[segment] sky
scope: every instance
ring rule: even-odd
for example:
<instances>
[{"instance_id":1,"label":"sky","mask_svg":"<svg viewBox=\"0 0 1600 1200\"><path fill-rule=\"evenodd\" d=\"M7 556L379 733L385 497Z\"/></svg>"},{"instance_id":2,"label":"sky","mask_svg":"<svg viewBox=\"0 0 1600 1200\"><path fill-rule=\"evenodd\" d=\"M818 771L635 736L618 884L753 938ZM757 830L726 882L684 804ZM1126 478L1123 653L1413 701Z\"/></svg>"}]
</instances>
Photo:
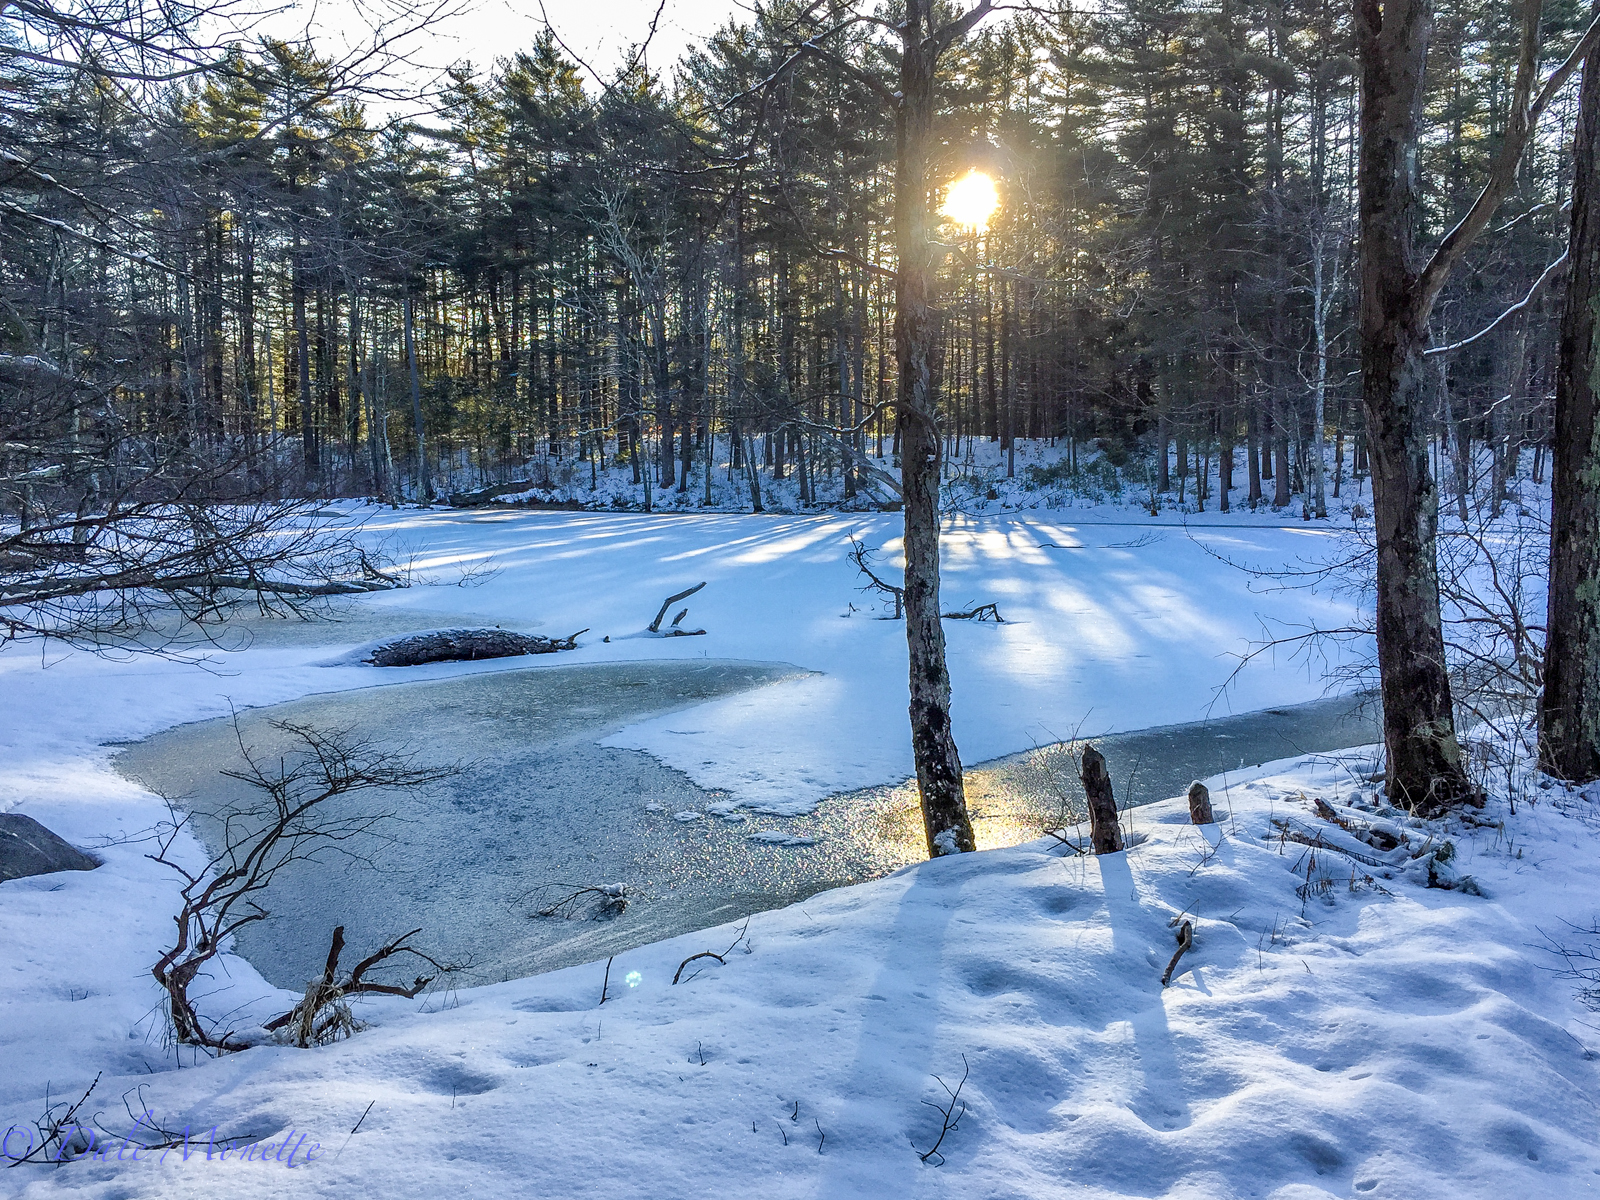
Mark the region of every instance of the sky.
<instances>
[{"instance_id":1,"label":"sky","mask_svg":"<svg viewBox=\"0 0 1600 1200\"><path fill-rule=\"evenodd\" d=\"M654 67L667 68L690 45L703 40L731 17L741 13L744 0L586 0L516 0L442 0L450 10L445 18L430 25L427 36L412 39L407 47L419 68L405 74L415 81L464 59L487 71L495 60L531 46L544 26L546 15L562 41L595 71L606 76L634 44L644 39L659 5L662 10L647 58ZM307 29L325 53L369 41L372 24L386 10L442 2L438 0L300 0L255 25L255 31L290 37L301 36Z\"/></svg>"}]
</instances>

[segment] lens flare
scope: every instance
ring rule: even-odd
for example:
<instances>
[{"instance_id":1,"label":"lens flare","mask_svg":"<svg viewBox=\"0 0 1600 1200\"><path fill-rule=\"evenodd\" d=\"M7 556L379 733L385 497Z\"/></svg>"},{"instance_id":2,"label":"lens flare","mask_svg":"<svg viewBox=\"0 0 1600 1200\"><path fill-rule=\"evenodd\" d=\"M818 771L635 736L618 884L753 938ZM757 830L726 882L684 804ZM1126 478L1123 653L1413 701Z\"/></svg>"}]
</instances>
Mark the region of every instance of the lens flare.
<instances>
[{"instance_id":1,"label":"lens flare","mask_svg":"<svg viewBox=\"0 0 1600 1200\"><path fill-rule=\"evenodd\" d=\"M631 971L625 976L624 981L628 987L633 988L638 986L642 981L642 975L637 971Z\"/></svg>"},{"instance_id":2,"label":"lens flare","mask_svg":"<svg viewBox=\"0 0 1600 1200\"><path fill-rule=\"evenodd\" d=\"M990 177L975 169L949 185L940 214L958 226L980 232L986 229L992 216L999 206L999 197L995 183Z\"/></svg>"}]
</instances>

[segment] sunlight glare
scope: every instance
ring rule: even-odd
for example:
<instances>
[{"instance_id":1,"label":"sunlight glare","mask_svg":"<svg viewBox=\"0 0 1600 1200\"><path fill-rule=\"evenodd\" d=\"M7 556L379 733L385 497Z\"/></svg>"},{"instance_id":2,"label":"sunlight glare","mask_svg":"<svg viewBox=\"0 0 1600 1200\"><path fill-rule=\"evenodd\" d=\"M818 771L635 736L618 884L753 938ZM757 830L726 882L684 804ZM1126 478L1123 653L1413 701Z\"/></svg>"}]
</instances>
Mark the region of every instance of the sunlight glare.
<instances>
[{"instance_id":1,"label":"sunlight glare","mask_svg":"<svg viewBox=\"0 0 1600 1200\"><path fill-rule=\"evenodd\" d=\"M990 177L975 169L949 185L940 214L957 225L980 233L986 229L993 214L999 206L999 197L995 183Z\"/></svg>"}]
</instances>

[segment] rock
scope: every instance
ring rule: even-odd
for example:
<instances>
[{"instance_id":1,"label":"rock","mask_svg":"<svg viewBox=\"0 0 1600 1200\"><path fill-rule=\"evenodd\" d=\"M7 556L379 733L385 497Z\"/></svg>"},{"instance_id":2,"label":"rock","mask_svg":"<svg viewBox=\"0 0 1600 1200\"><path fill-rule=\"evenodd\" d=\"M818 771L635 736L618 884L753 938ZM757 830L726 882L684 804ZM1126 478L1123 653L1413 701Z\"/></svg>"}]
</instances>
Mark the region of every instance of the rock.
<instances>
[{"instance_id":1,"label":"rock","mask_svg":"<svg viewBox=\"0 0 1600 1200\"><path fill-rule=\"evenodd\" d=\"M0 881L4 881L67 870L91 870L100 865L98 861L69 844L32 818L18 813L0 814Z\"/></svg>"},{"instance_id":2,"label":"rock","mask_svg":"<svg viewBox=\"0 0 1600 1200\"><path fill-rule=\"evenodd\" d=\"M588 630L581 630L565 638L548 638L536 635L525 635L495 628L491 629L453 629L413 635L377 647L366 661L380 667L409 666L435 662L473 660L556 652L576 648L576 638Z\"/></svg>"}]
</instances>

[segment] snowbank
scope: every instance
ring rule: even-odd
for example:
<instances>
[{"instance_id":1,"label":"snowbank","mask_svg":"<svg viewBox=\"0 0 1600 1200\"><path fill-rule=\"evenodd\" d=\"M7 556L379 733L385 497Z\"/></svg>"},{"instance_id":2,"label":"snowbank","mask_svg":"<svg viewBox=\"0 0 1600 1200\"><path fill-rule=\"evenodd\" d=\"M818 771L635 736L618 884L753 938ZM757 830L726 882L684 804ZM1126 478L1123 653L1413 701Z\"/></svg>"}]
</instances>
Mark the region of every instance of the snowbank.
<instances>
[{"instance_id":1,"label":"snowbank","mask_svg":"<svg viewBox=\"0 0 1600 1200\"><path fill-rule=\"evenodd\" d=\"M1596 801L1551 792L1513 817L1498 800L1470 826L1403 830L1418 846L1447 835L1486 896L1433 889L1285 839L1282 824L1316 826L1312 796L1334 801L1340 816L1371 819L1347 803L1366 794L1361 755L1274 765L1249 777L1210 780L1222 825L1193 828L1179 800L1130 815L1144 842L1121 855L1077 858L1049 841L933 862L731 926L644 948L613 961L602 1006L603 963L414 1004L369 1005L374 1027L330 1049L260 1048L197 1068L101 1081L103 1120L116 1133L129 1126L116 1097L132 1086L163 1129L191 1128L190 1156L94 1161L16 1171L5 1180L29 1196L525 1195L559 1197L854 1196L1430 1198L1591 1195L1599 1188L1597 1033L1542 937L1591 920ZM268 1164L204 1158L215 1134L268 1142ZM964 1076L965 1115L941 1144L942 1167L921 1160L944 1124L938 1110ZM1194 921L1195 941L1166 990L1159 985L1180 919ZM91 1064L72 1062L57 1088L82 1087ZM709 948L727 961L702 960L670 982L682 958Z\"/></svg>"}]
</instances>

